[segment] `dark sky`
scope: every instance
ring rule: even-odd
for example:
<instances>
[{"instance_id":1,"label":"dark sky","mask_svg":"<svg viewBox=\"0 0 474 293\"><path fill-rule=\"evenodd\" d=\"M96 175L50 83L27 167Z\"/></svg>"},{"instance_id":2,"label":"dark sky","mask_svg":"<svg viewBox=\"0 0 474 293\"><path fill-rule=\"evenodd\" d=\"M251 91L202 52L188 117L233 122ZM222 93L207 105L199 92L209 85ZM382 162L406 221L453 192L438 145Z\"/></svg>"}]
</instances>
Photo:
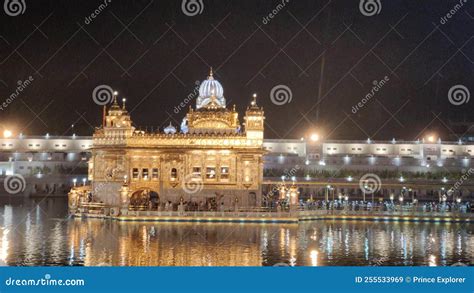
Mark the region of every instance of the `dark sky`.
<instances>
[{"instance_id":1,"label":"dark sky","mask_svg":"<svg viewBox=\"0 0 474 293\"><path fill-rule=\"evenodd\" d=\"M162 127L172 121L176 125L185 114L184 110L175 115L174 108L194 89L195 81L205 79L211 65L215 68L215 76L223 85L226 99L242 113L254 92L259 93L259 103L264 106L267 118L266 138L298 138L315 129L332 139L389 139L393 137L411 140L433 130L445 138L453 134L450 121L474 121L474 100L455 106L448 100L448 92L454 85L463 85L474 95L473 63L474 59L474 6L469 0L444 24L440 20L460 1L380 0L379 14L367 17L360 12L359 1L317 1L291 0L269 21L262 20L282 1L220 1L202 0L203 12L195 16L184 15L180 1L137 0L131 1L114 0L88 25L85 19L104 1L61 1L25 0L26 9L23 14L12 17L0 10L0 101L4 101L16 90L17 82L32 76L34 81L0 113L0 124L26 134L71 134L70 125L75 124L75 133L89 136L101 120L101 108L92 101L92 92L97 85L108 84L127 97L135 125ZM269 97L272 87L286 85L292 92L291 102L276 106ZM374 81L381 81L386 75L388 80L355 115L351 108L371 91ZM321 98L318 103L318 88L321 77L321 59L325 59Z\"/></svg>"}]
</instances>

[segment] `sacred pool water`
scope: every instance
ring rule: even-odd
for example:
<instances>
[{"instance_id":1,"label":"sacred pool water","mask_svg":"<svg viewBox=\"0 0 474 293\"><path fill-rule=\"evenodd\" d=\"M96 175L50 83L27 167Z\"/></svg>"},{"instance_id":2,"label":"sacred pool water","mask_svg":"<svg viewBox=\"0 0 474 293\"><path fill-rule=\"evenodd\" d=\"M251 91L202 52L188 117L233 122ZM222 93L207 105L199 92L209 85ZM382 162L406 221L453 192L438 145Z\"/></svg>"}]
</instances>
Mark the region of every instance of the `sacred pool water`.
<instances>
[{"instance_id":1,"label":"sacred pool water","mask_svg":"<svg viewBox=\"0 0 474 293\"><path fill-rule=\"evenodd\" d=\"M264 224L156 223L118 222L110 220L90 219L75 219L67 217L67 203L65 198L46 198L30 199L10 197L3 197L0 203L0 264L10 266L221 266L326 266L367 265L432 266L468 265L474 263L474 228L472 224L436 223L389 223L362 221L319 221L300 224Z\"/></svg>"}]
</instances>

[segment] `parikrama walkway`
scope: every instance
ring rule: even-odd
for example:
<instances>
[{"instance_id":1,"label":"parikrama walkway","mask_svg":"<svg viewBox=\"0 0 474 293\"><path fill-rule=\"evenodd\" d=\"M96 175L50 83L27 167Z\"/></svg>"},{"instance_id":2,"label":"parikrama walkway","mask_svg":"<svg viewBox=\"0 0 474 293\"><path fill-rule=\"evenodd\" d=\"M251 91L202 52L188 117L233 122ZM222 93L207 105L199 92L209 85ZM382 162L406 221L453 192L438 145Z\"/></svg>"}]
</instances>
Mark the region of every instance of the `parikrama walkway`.
<instances>
[{"instance_id":1,"label":"parikrama walkway","mask_svg":"<svg viewBox=\"0 0 474 293\"><path fill-rule=\"evenodd\" d=\"M474 214L470 213L430 212L394 211L356 211L334 210L309 210L305 211L283 212L254 212L250 211L246 212L233 212L229 211L225 212L203 211L196 212L192 211L181 212L159 211L127 211L126 215L113 215L91 211L71 214L78 218L94 218L109 219L124 222L186 222L209 223L259 223L263 224L270 223L287 223L296 224L308 221L335 220L350 221L402 222L420 222L453 223L474 223Z\"/></svg>"}]
</instances>

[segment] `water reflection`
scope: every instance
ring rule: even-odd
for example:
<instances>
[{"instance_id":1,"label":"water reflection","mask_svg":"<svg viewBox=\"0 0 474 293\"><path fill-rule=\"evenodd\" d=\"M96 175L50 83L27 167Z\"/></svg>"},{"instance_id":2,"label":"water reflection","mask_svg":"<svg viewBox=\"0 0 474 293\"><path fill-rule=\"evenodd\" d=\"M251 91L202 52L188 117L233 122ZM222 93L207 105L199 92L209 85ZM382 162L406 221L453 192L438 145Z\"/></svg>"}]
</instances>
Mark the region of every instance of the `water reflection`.
<instances>
[{"instance_id":1,"label":"water reflection","mask_svg":"<svg viewBox=\"0 0 474 293\"><path fill-rule=\"evenodd\" d=\"M0 265L26 265L145 266L249 266L272 265L279 263L310 266L345 265L425 265L434 266L473 262L474 248L473 225L420 223L389 223L338 221L310 222L298 225L216 224L176 223L119 223L114 221L66 219L66 200L57 198L4 204L0 209Z\"/></svg>"}]
</instances>

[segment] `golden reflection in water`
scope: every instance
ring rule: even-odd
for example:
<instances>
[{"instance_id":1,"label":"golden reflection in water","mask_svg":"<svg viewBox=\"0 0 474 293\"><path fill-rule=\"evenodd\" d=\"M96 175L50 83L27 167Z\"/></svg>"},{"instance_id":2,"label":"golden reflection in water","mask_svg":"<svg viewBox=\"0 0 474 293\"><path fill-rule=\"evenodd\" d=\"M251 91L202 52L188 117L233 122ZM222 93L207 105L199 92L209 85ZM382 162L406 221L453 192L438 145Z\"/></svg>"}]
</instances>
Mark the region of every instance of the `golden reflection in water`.
<instances>
[{"instance_id":1,"label":"golden reflection in water","mask_svg":"<svg viewBox=\"0 0 474 293\"><path fill-rule=\"evenodd\" d=\"M429 225L420 230L402 223L372 223L338 222L312 223L300 225L218 224L176 223L120 223L88 219L90 220L75 220L68 225L68 239L71 256L82 261L87 266L250 266L271 265L278 262L286 262L290 265L309 265L313 266L345 264L353 262L355 264L412 265L414 256L422 257L427 265L439 265L438 260L454 254L461 256L466 250L466 237L459 241L459 235L444 231L441 226ZM399 259L398 263L391 263L389 259Z\"/></svg>"},{"instance_id":2,"label":"golden reflection in water","mask_svg":"<svg viewBox=\"0 0 474 293\"><path fill-rule=\"evenodd\" d=\"M76 247L80 245L79 239L86 239L84 265L89 266L106 265L149 266L262 266L261 246L263 233L269 233L259 225L178 223L115 223L111 225L106 222L75 220L71 226L69 233L69 246ZM296 263L297 248L296 237L290 233L289 228L280 228L283 234L280 240L284 242L283 250L290 251L290 258Z\"/></svg>"},{"instance_id":3,"label":"golden reflection in water","mask_svg":"<svg viewBox=\"0 0 474 293\"><path fill-rule=\"evenodd\" d=\"M279 231L279 240L280 238L279 244L279 248L280 254L284 254L287 247L288 247L287 242L287 237L286 237L288 234L288 230L283 228L280 228Z\"/></svg>"},{"instance_id":4,"label":"golden reflection in water","mask_svg":"<svg viewBox=\"0 0 474 293\"><path fill-rule=\"evenodd\" d=\"M436 261L436 256L434 255L430 255L429 258L429 266L437 266Z\"/></svg>"},{"instance_id":5,"label":"golden reflection in water","mask_svg":"<svg viewBox=\"0 0 474 293\"><path fill-rule=\"evenodd\" d=\"M292 235L294 236L290 238L289 243L289 247L290 256L289 263L292 267L293 266L297 265L297 239L296 235Z\"/></svg>"},{"instance_id":6,"label":"golden reflection in water","mask_svg":"<svg viewBox=\"0 0 474 293\"><path fill-rule=\"evenodd\" d=\"M67 219L59 214L55 219L47 206L41 210L36 207L22 208L5 205L0 208L0 265L75 265L98 266L256 266L280 263L309 266L340 265L429 265L444 266L459 262L467 264L474 262L474 230L472 225L454 224L334 221L307 222L299 225L289 224L261 224L138 223L88 219Z\"/></svg>"},{"instance_id":7,"label":"golden reflection in water","mask_svg":"<svg viewBox=\"0 0 474 293\"><path fill-rule=\"evenodd\" d=\"M311 262L311 266L318 266L318 251L316 250L311 250L310 256Z\"/></svg>"},{"instance_id":8,"label":"golden reflection in water","mask_svg":"<svg viewBox=\"0 0 474 293\"><path fill-rule=\"evenodd\" d=\"M0 250L0 266L5 266L8 256L9 252L10 240L9 242L10 237L9 233L12 225L12 210L11 206L6 206L4 207L3 218L3 226L1 230L2 235L0 245L1 245Z\"/></svg>"},{"instance_id":9,"label":"golden reflection in water","mask_svg":"<svg viewBox=\"0 0 474 293\"><path fill-rule=\"evenodd\" d=\"M3 228L2 231L2 235L0 245L0 266L4 266L8 255L9 243L9 238L8 233L9 235L9 229L7 228Z\"/></svg>"}]
</instances>

